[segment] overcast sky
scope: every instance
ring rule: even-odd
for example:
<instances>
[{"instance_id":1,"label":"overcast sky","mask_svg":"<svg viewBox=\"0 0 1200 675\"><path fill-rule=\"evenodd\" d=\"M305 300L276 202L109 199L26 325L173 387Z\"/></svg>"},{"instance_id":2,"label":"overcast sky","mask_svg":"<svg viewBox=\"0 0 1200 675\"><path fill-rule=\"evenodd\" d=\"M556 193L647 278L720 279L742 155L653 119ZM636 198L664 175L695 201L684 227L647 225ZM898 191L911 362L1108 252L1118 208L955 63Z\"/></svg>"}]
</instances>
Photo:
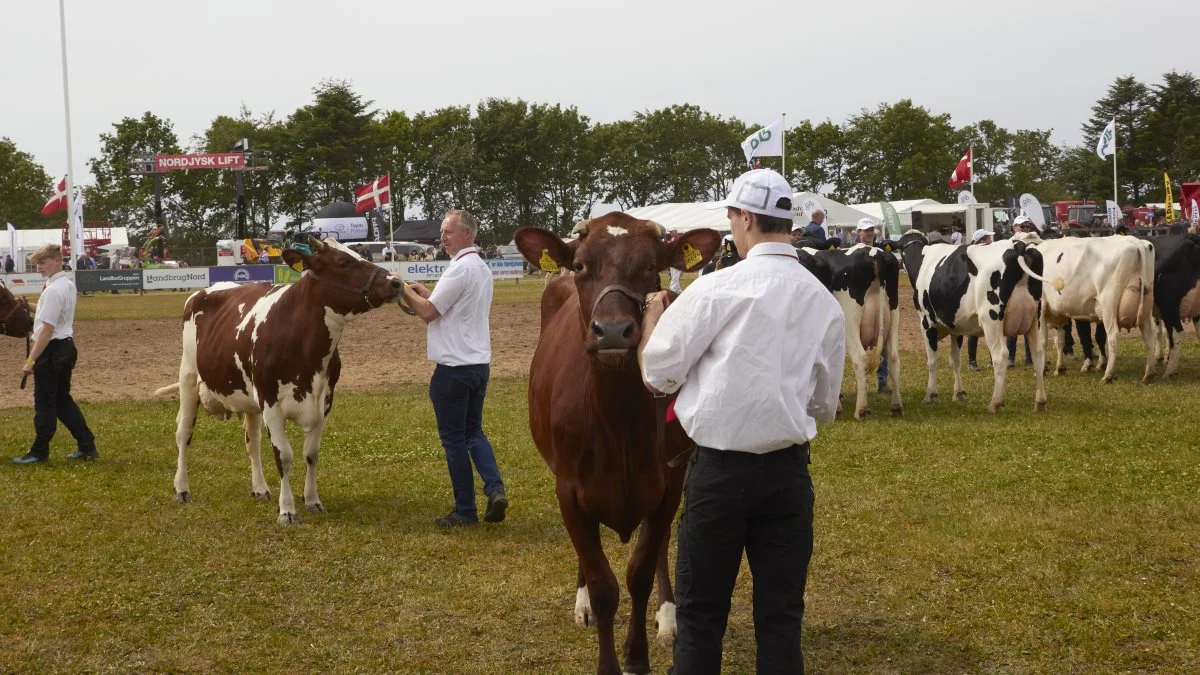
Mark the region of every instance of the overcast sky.
<instances>
[{"instance_id":1,"label":"overcast sky","mask_svg":"<svg viewBox=\"0 0 1200 675\"><path fill-rule=\"evenodd\" d=\"M281 117L312 101L311 89L324 78L346 79L379 108L416 112L498 96L572 105L595 121L611 121L677 103L693 103L710 112L765 125L786 112L789 125L805 119L842 121L862 109L908 97L935 113L951 113L955 126L990 118L1006 128L1052 128L1057 143L1081 143L1080 124L1116 76L1131 74L1151 85L1170 69L1200 71L1200 56L1184 57L1185 49L1162 47L1164 27L1182 27L1180 14L1195 0L1058 0L948 3L928 0L767 3L657 0L590 2L516 0L397 2L336 2L304 0L66 0L67 34L75 173L89 183L86 161L99 152L99 136L121 118L151 111L170 120L184 145L220 114L235 115L243 104L257 114L273 110ZM52 176L64 174L66 162L57 3L52 0L0 0L0 133L34 156Z\"/></svg>"}]
</instances>

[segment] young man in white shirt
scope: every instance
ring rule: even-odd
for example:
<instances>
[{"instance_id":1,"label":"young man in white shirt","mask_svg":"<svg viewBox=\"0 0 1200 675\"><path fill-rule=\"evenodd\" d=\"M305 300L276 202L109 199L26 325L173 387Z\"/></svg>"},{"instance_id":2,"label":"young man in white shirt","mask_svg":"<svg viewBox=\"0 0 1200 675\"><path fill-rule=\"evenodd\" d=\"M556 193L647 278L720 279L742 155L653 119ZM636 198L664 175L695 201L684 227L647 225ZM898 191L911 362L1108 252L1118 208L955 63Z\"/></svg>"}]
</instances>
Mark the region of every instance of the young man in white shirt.
<instances>
[{"instance_id":1,"label":"young man in white shirt","mask_svg":"<svg viewBox=\"0 0 1200 675\"><path fill-rule=\"evenodd\" d=\"M47 243L32 254L31 260L46 281L38 303L33 326L34 336L30 354L22 369L23 375L34 375L35 440L26 454L12 461L17 464L32 464L48 461L50 443L56 431L57 421L61 420L77 442L77 450L66 457L72 460L93 460L98 458L94 437L70 392L72 371L76 364L77 352L73 339L73 320L76 304L76 288L72 280L63 270L61 247Z\"/></svg>"},{"instance_id":2,"label":"young man in white shirt","mask_svg":"<svg viewBox=\"0 0 1200 675\"><path fill-rule=\"evenodd\" d=\"M502 522L509 504L492 446L482 429L482 416L491 359L489 316L493 293L493 281L490 269L473 243L479 224L466 210L451 210L441 223L441 243L452 259L432 292L420 283L407 283L404 290L405 301L427 325L427 357L437 364L430 383L430 395L447 461L455 502L454 508L446 515L435 519L436 525L445 528L478 525L472 462L482 479L488 502L484 518L488 522Z\"/></svg>"},{"instance_id":3,"label":"young man in white shirt","mask_svg":"<svg viewBox=\"0 0 1200 675\"><path fill-rule=\"evenodd\" d=\"M790 241L792 189L782 177L769 169L758 169L739 176L724 203L741 263L699 278L667 308L662 292L649 297L640 354L644 378L649 389L669 394L679 392L673 408L684 429L698 447L689 461L685 506L678 526L676 580L678 636L675 642L673 673L719 673L722 647L732 592L744 550L751 567L758 672L803 673L804 665L800 641L807 570L812 551L813 491L809 469L809 442L817 436L816 422L834 420L844 367L844 316L837 302L821 283L800 265Z\"/></svg>"}]
</instances>

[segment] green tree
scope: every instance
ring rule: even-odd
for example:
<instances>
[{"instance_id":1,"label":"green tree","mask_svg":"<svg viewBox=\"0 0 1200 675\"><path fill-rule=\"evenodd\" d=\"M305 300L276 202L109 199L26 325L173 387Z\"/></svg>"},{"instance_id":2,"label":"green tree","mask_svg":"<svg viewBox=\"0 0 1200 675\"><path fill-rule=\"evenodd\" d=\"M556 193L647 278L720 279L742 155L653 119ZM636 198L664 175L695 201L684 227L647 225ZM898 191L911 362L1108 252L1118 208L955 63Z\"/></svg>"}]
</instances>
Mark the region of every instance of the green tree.
<instances>
[{"instance_id":1,"label":"green tree","mask_svg":"<svg viewBox=\"0 0 1200 675\"><path fill-rule=\"evenodd\" d=\"M1106 125L1115 117L1116 131L1117 159L1121 198L1138 204L1145 202L1156 174L1161 184L1161 170L1155 167L1151 144L1147 136L1147 116L1150 110L1150 93L1147 87L1131 76L1117 78L1109 88L1106 96L1093 105L1091 118L1082 125L1085 147L1094 147ZM1087 183L1089 195L1095 195L1096 188L1107 179L1108 189L1100 194L1112 194L1111 164L1100 160L1094 153L1091 175L1084 181L1081 173L1085 168L1081 161L1072 169L1079 174L1072 179L1078 184ZM1075 159L1082 160L1081 154Z\"/></svg>"},{"instance_id":2,"label":"green tree","mask_svg":"<svg viewBox=\"0 0 1200 675\"><path fill-rule=\"evenodd\" d=\"M475 148L469 106L452 106L418 114L412 119L413 141L410 163L414 188L418 202L426 218L439 218L448 209L461 208L478 212L475 189L477 172Z\"/></svg>"},{"instance_id":3,"label":"green tree","mask_svg":"<svg viewBox=\"0 0 1200 675\"><path fill-rule=\"evenodd\" d=\"M873 111L865 110L853 117L846 126L847 164L843 184L838 185L837 192L840 197L853 202L924 198L934 198L942 202L951 196L945 184L950 171L961 156L961 148L956 148L956 136L948 114L934 115L907 98L894 104L882 104Z\"/></svg>"},{"instance_id":4,"label":"green tree","mask_svg":"<svg viewBox=\"0 0 1200 675\"><path fill-rule=\"evenodd\" d=\"M5 137L0 139L0 228L6 223L11 223L18 228L48 228L60 225L64 219L58 214L49 217L40 215L40 211L52 193L52 180L32 155L18 149L14 142Z\"/></svg>"},{"instance_id":5,"label":"green tree","mask_svg":"<svg viewBox=\"0 0 1200 675\"><path fill-rule=\"evenodd\" d=\"M411 199L415 200L417 194L417 177L413 169L412 158L414 151L414 131L413 122L407 114L401 111L391 111L384 115L380 122L381 141L387 171L390 175L392 219L397 228L405 219L407 201Z\"/></svg>"},{"instance_id":6,"label":"green tree","mask_svg":"<svg viewBox=\"0 0 1200 675\"><path fill-rule=\"evenodd\" d=\"M545 155L542 160L546 165L542 184L546 194L549 221L553 230L565 236L575 223L586 218L599 198L599 149L587 117L580 114L575 107L564 108L556 104L546 110L539 122L538 134L546 141ZM497 234L505 241L511 240L511 234L499 228Z\"/></svg>"},{"instance_id":7,"label":"green tree","mask_svg":"<svg viewBox=\"0 0 1200 675\"><path fill-rule=\"evenodd\" d=\"M1163 76L1163 82L1153 87L1149 109L1146 116L1146 127L1144 138L1148 145L1157 181L1152 181L1149 194L1153 196L1152 201L1163 201L1165 189L1161 177L1161 172L1168 171L1172 179L1182 182L1200 178L1200 88L1200 81L1189 72L1180 73L1172 70Z\"/></svg>"},{"instance_id":8,"label":"green tree","mask_svg":"<svg viewBox=\"0 0 1200 675\"><path fill-rule=\"evenodd\" d=\"M828 120L815 125L810 120L805 120L798 125L787 130L786 135L787 166L789 182L796 190L826 194L838 200L846 171L847 136L839 125Z\"/></svg>"},{"instance_id":9,"label":"green tree","mask_svg":"<svg viewBox=\"0 0 1200 675\"><path fill-rule=\"evenodd\" d=\"M975 124L968 125L958 130L954 143L956 148L972 149L974 178L974 194L978 202L988 202L1005 196L1009 193L1006 187L1006 173L1011 167L1011 154L1014 135L991 120L983 120ZM948 178L952 166L944 171Z\"/></svg>"},{"instance_id":10,"label":"green tree","mask_svg":"<svg viewBox=\"0 0 1200 675\"><path fill-rule=\"evenodd\" d=\"M101 154L87 161L96 183L83 189L87 202L85 217L92 219L107 219L111 225L129 227L132 237L142 236L149 231L154 221L154 182L151 176L134 174L143 153L160 154L179 154L181 150L171 122L146 111L140 118L125 117L113 125L113 133L101 133ZM183 171L162 174L162 197L164 212L169 224L175 225L176 216L186 216L181 199L181 187L189 181Z\"/></svg>"}]
</instances>

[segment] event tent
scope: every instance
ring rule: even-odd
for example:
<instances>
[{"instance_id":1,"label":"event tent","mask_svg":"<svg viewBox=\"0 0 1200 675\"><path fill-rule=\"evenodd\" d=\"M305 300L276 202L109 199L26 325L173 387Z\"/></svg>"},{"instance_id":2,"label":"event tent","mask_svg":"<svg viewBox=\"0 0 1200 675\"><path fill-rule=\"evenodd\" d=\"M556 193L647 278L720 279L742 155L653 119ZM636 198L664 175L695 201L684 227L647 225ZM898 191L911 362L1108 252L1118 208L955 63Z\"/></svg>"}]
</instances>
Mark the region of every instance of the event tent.
<instances>
[{"instance_id":1,"label":"event tent","mask_svg":"<svg viewBox=\"0 0 1200 675\"><path fill-rule=\"evenodd\" d=\"M629 215L643 219L653 220L668 230L674 229L683 232L705 227L728 232L728 218L724 209L711 209L712 202L694 203L669 203L632 208L626 211ZM826 197L809 192L798 192L793 195L793 221L807 225L808 214L799 212L803 204L814 198L826 213L825 225L830 236L840 230L852 230L859 220L868 214Z\"/></svg>"},{"instance_id":2,"label":"event tent","mask_svg":"<svg viewBox=\"0 0 1200 675\"><path fill-rule=\"evenodd\" d=\"M915 200L898 200L889 202L896 211L900 219L903 229L907 230L912 227L912 211L925 207L936 206L941 203L931 199L917 199ZM883 224L883 214L880 202L869 202L849 205L855 209L867 213L871 218L881 225Z\"/></svg>"},{"instance_id":3,"label":"event tent","mask_svg":"<svg viewBox=\"0 0 1200 675\"><path fill-rule=\"evenodd\" d=\"M28 271L23 264L25 258L41 246L48 243L61 245L63 241L63 230L59 228L45 228L41 229L16 229L18 255L14 257L18 272ZM106 238L110 239L112 244L127 246L129 242L127 227L122 227L104 228ZM0 230L0 261L9 253L9 244L8 233L4 230ZM85 238L92 238L93 228L85 228Z\"/></svg>"}]
</instances>

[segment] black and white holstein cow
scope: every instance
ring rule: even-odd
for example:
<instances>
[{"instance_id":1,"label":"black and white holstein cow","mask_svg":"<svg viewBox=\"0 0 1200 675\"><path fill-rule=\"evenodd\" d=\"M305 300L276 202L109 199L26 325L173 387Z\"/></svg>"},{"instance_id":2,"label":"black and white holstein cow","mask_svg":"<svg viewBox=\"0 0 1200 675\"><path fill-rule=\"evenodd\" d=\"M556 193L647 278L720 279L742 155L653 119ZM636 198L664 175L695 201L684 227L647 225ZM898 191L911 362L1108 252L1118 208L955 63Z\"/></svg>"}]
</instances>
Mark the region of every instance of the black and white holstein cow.
<instances>
[{"instance_id":1,"label":"black and white holstein cow","mask_svg":"<svg viewBox=\"0 0 1200 675\"><path fill-rule=\"evenodd\" d=\"M859 421L870 413L868 405L868 374L874 373L882 358L888 358L888 371L892 394L892 414L901 415L903 411L899 380L899 263L892 253L892 241L878 246L857 244L847 249L835 249L808 247L800 249L801 263L830 289L842 309L845 319L846 352L854 371L857 391L854 418Z\"/></svg>"},{"instance_id":2,"label":"black and white holstein cow","mask_svg":"<svg viewBox=\"0 0 1200 675\"><path fill-rule=\"evenodd\" d=\"M982 336L991 355L994 372L994 386L987 412L995 414L1004 403L1004 388L1008 359L1006 338L1024 335L1032 341L1036 383L1035 410L1045 410L1044 374L1045 353L1036 339L1043 284L1031 277L1042 269L1042 260L1036 249L1024 243L1007 240L984 246L974 245L930 244L921 231L909 230L899 242L905 267L913 287L913 298L925 337L928 373L926 404L937 400L937 344L945 336ZM950 359L954 377L953 396L955 400L964 400L960 357L961 339L951 339Z\"/></svg>"},{"instance_id":3,"label":"black and white holstein cow","mask_svg":"<svg viewBox=\"0 0 1200 675\"><path fill-rule=\"evenodd\" d=\"M1178 341L1184 329L1183 321L1190 321L1195 327L1200 316L1200 238L1193 234L1160 236L1151 239L1155 252L1154 298L1156 315L1161 321L1167 343L1165 377L1172 377L1178 370L1181 347Z\"/></svg>"},{"instance_id":4,"label":"black and white holstein cow","mask_svg":"<svg viewBox=\"0 0 1200 675\"><path fill-rule=\"evenodd\" d=\"M288 264L302 263L308 272L292 285L220 283L194 293L185 303L179 383L155 391L159 395L179 391L180 404L177 420L178 463L174 483L177 501L190 501L186 460L199 405L215 415L244 414L245 442L251 465L251 493L257 499L270 499L271 493L263 474L260 451L262 428L265 421L280 476L279 524L290 524L298 518L288 479L294 456L284 425L290 419L303 429L306 467L304 502L309 511L324 511L316 487L316 468L321 437L332 407L334 390L340 374L339 340L351 319L399 298L402 282L330 239L325 242L311 238L312 255L289 249L282 256Z\"/></svg>"},{"instance_id":5,"label":"black and white holstein cow","mask_svg":"<svg viewBox=\"0 0 1200 675\"><path fill-rule=\"evenodd\" d=\"M1127 236L1088 238L1070 237L1046 241L1022 233L1018 238L1036 244L1043 261L1041 277L1045 291L1041 309L1041 330L1039 342L1044 349L1048 332L1052 327L1058 331L1055 374L1066 372L1062 346L1065 339L1063 327L1071 319L1102 323L1105 331L1107 362L1102 381L1108 383L1114 379L1119 329L1139 328L1147 350L1143 383L1148 383L1154 374L1153 288L1155 271L1155 250L1151 242ZM1088 370L1091 364L1085 362L1083 369Z\"/></svg>"}]
</instances>

